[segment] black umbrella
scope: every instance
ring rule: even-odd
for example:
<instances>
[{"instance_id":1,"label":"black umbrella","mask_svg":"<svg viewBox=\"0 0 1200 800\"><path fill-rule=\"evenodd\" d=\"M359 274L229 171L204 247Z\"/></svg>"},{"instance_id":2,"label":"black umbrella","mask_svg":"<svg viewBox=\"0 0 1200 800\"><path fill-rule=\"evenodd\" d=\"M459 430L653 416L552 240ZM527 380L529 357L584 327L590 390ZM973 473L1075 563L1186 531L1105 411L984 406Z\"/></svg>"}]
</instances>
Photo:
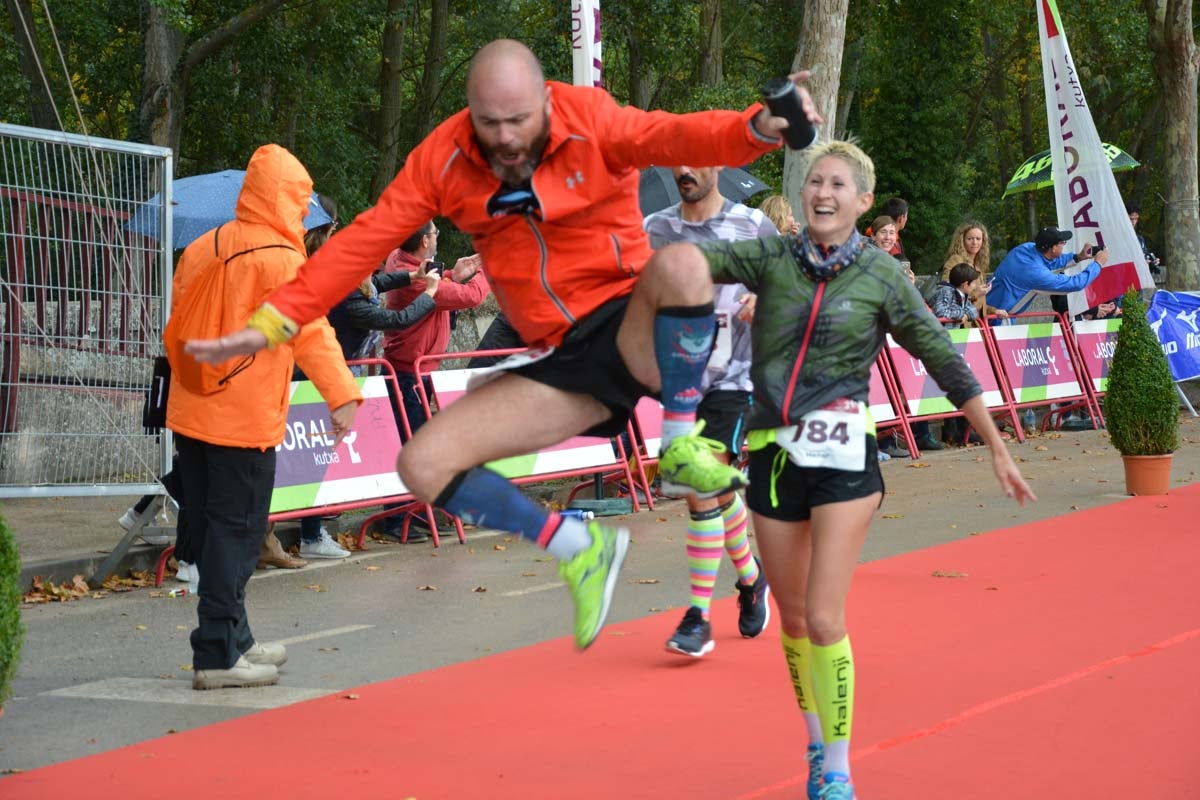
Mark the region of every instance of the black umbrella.
<instances>
[{"instance_id":1,"label":"black umbrella","mask_svg":"<svg viewBox=\"0 0 1200 800\"><path fill-rule=\"evenodd\" d=\"M671 169L663 167L652 167L642 171L639 184L639 204L641 213L645 216L680 202L681 198ZM735 202L741 202L771 187L741 168L727 167L721 170L718 179L718 189L723 196Z\"/></svg>"}]
</instances>

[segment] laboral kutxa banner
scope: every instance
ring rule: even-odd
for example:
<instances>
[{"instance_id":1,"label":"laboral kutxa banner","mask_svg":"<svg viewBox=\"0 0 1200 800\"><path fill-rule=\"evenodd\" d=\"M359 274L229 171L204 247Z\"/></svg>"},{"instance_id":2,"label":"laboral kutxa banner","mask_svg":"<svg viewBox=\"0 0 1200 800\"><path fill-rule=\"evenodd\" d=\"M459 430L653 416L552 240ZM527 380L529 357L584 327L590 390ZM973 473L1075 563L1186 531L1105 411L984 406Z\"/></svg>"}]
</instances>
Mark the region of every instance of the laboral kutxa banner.
<instances>
[{"instance_id":1,"label":"laboral kutxa banner","mask_svg":"<svg viewBox=\"0 0 1200 800\"><path fill-rule=\"evenodd\" d=\"M328 406L311 381L292 382L286 432L283 441L277 448L276 479L270 507L270 513L323 506L372 498L390 497L408 493L395 470L395 460L400 447L400 438L383 377L359 377L358 381L364 400L357 413L351 430L342 442L335 447Z\"/></svg>"},{"instance_id":2,"label":"laboral kutxa banner","mask_svg":"<svg viewBox=\"0 0 1200 800\"><path fill-rule=\"evenodd\" d=\"M1130 222L1087 103L1054 0L1037 0L1042 61L1058 228L1073 231L1074 237L1066 247L1078 253L1088 244L1096 244L1108 250L1109 260L1098 278L1082 291L1068 294L1069 310L1072 315L1119 297L1128 287L1152 288L1154 284ZM1083 267L1071 267L1066 272L1074 272Z\"/></svg>"}]
</instances>

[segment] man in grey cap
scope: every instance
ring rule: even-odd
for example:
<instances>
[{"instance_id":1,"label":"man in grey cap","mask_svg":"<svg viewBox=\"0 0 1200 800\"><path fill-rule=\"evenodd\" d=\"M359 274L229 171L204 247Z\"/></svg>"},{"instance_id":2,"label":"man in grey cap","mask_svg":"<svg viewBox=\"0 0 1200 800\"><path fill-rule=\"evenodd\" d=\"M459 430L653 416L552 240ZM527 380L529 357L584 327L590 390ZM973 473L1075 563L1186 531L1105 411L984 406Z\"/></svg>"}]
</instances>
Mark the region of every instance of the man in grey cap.
<instances>
[{"instance_id":1,"label":"man in grey cap","mask_svg":"<svg viewBox=\"0 0 1200 800\"><path fill-rule=\"evenodd\" d=\"M1064 253L1064 243L1072 238L1072 233L1052 226L1040 229L1033 242L1026 242L1012 249L1000 264L993 276L993 285L987 296L987 304L1014 314L1026 311L1036 294L1065 294L1083 289L1100 274L1100 270L1108 261L1108 252L1088 243L1077 253ZM1089 260L1093 262L1075 275L1062 275L1061 270L1073 263Z\"/></svg>"}]
</instances>

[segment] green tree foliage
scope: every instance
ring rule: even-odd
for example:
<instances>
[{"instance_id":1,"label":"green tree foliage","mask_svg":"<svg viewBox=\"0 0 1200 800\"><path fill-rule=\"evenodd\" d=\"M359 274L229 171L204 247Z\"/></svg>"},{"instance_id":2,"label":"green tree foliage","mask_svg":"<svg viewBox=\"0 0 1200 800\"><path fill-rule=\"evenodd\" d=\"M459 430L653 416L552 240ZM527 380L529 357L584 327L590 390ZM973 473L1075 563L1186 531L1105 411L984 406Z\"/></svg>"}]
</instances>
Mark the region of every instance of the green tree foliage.
<instances>
[{"instance_id":1,"label":"green tree foliage","mask_svg":"<svg viewBox=\"0 0 1200 800\"><path fill-rule=\"evenodd\" d=\"M879 199L902 195L913 207L904 242L919 273L940 268L953 229L965 218L978 218L990 227L993 258L1030 237L1026 197L1000 199L1012 169L1047 144L1035 4L972 0L851 0L838 117L876 160ZM191 72L176 171L179 176L243 166L257 145L273 140L291 148L308 167L319 190L336 197L347 219L371 203L370 185L381 147L376 132L382 35L388 3L383 0L290 0ZM605 82L619 101L678 111L746 105L764 79L787 72L794 55L806 3L795 0L722 0L722 84L704 87L700 78L700 3L691 0L601 0ZM54 99L66 129L120 139L137 139L147 8L165 9L177 32L188 42L256 3L250 0L94 0L49 5L57 37L52 37L44 3L30 4ZM1142 203L1141 231L1158 253L1161 249L1161 109L1155 108L1155 81L1144 13L1136 0L1075 0L1061 5L1064 25L1101 138L1124 147L1146 166L1117 176L1124 195ZM570 4L554 0L451 1L438 95L429 110L417 106L430 28L430 0L400 2L403 29L400 162L424 131L465 104L464 81L468 60L482 43L503 35L526 41L542 59L547 78L571 81ZM12 20L0 22L0 120L30 124L30 93L15 56ZM782 154L774 153L751 165L751 171L777 189L781 186ZM1052 191L1034 194L1033 223L1044 224L1054 219Z\"/></svg>"},{"instance_id":2,"label":"green tree foliage","mask_svg":"<svg viewBox=\"0 0 1200 800\"><path fill-rule=\"evenodd\" d=\"M1131 289L1124 295L1122 320L1109 373L1104 412L1112 444L1123 455L1160 455L1175 452L1179 443L1179 400L1165 356L1146 316L1146 305L1135 290Z\"/></svg>"}]
</instances>

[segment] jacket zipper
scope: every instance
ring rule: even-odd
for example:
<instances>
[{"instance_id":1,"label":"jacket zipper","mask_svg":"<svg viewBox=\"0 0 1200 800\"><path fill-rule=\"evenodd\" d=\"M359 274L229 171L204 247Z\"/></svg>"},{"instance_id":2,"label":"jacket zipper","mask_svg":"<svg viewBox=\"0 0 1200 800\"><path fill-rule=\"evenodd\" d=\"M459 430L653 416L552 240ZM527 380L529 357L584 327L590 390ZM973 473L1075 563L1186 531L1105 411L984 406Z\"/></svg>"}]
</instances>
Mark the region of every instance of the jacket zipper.
<instances>
[{"instance_id":1,"label":"jacket zipper","mask_svg":"<svg viewBox=\"0 0 1200 800\"><path fill-rule=\"evenodd\" d=\"M823 281L818 283L814 298L813 305L799 352L790 377L788 386L784 396L782 408L783 423L784 427L790 426L790 410L791 402L798 379L808 348L826 283Z\"/></svg>"},{"instance_id":2,"label":"jacket zipper","mask_svg":"<svg viewBox=\"0 0 1200 800\"><path fill-rule=\"evenodd\" d=\"M547 272L548 260L548 253L546 245L538 227L530 215L525 215L526 220L533 233L541 254L541 260L539 268L540 280L545 293L571 325L575 324L576 320L559 297L554 292L549 285Z\"/></svg>"},{"instance_id":3,"label":"jacket zipper","mask_svg":"<svg viewBox=\"0 0 1200 800\"><path fill-rule=\"evenodd\" d=\"M618 237L613 234L609 234L612 241L614 254L617 268L626 275L631 277L636 274L634 268L624 268L621 253L621 246Z\"/></svg>"}]
</instances>

